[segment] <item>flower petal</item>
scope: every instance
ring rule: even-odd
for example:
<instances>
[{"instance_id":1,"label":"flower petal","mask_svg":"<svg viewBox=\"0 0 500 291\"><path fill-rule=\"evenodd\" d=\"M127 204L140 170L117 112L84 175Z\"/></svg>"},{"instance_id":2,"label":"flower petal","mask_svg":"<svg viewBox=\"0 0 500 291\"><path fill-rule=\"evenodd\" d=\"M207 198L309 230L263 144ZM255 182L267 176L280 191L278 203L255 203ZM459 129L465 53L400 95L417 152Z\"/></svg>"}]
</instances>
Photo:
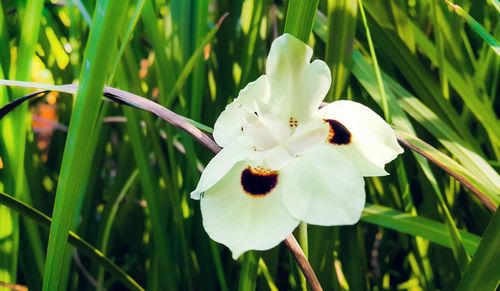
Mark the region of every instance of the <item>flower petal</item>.
<instances>
[{"instance_id":1,"label":"flower petal","mask_svg":"<svg viewBox=\"0 0 500 291\"><path fill-rule=\"evenodd\" d=\"M329 131L328 126L322 119L314 118L309 120L309 121L298 126L291 136L287 139L285 143L285 147L289 150L290 153L296 156L302 154L311 148L324 143Z\"/></svg>"},{"instance_id":2,"label":"flower petal","mask_svg":"<svg viewBox=\"0 0 500 291\"><path fill-rule=\"evenodd\" d=\"M236 163L243 160L253 152L251 147L243 145L232 145L224 148L207 164L201 176L196 189L192 191L190 195L192 199L199 199L204 192L212 187L227 174Z\"/></svg>"},{"instance_id":3,"label":"flower petal","mask_svg":"<svg viewBox=\"0 0 500 291\"><path fill-rule=\"evenodd\" d=\"M253 82L247 84L245 88L241 90L237 98L233 102L228 105L218 118L214 126L214 130L213 135L215 140L219 146L224 147L230 144L236 138L242 134L242 126L249 120L256 118L255 112L258 112L260 107L263 107L264 105L270 97L270 92L267 77L263 75Z\"/></svg>"},{"instance_id":4,"label":"flower petal","mask_svg":"<svg viewBox=\"0 0 500 291\"><path fill-rule=\"evenodd\" d=\"M272 43L266 66L266 73L268 77L271 90L271 101L275 110L274 113L279 115L286 119L291 118L298 121L299 125L314 114L330 88L331 80L331 73L326 63L320 60L316 60L310 63L312 55L312 49L304 43L288 34L284 34L278 38Z\"/></svg>"},{"instance_id":5,"label":"flower petal","mask_svg":"<svg viewBox=\"0 0 500 291\"><path fill-rule=\"evenodd\" d=\"M340 140L336 143L332 143L336 150L348 157L356 166L363 176L375 176L388 175L384 168L385 164L395 159L397 155L402 153L403 149L399 146L393 129L382 118L369 108L359 103L350 101L336 101L319 110L325 120L329 120L331 125L335 125L339 127L342 131L347 130L350 135L350 140L347 142Z\"/></svg>"},{"instance_id":6,"label":"flower petal","mask_svg":"<svg viewBox=\"0 0 500 291\"><path fill-rule=\"evenodd\" d=\"M359 219L365 203L364 179L353 164L345 157L327 144L323 144L315 147L298 157L288 162L282 170L282 176L284 203L291 214L296 218L310 224L321 225L348 225L356 223Z\"/></svg>"},{"instance_id":7,"label":"flower petal","mask_svg":"<svg viewBox=\"0 0 500 291\"><path fill-rule=\"evenodd\" d=\"M204 228L212 239L229 247L233 254L233 258L237 258L244 252L250 250L267 250L277 245L287 237L300 222L290 215L283 203L281 188L281 178L277 172L273 172L276 176L276 180L264 179L260 185L257 177L253 177L245 162L241 162L236 165L222 180L206 192L200 201ZM245 181L249 183L247 189L255 194L247 193L242 185Z\"/></svg>"}]
</instances>

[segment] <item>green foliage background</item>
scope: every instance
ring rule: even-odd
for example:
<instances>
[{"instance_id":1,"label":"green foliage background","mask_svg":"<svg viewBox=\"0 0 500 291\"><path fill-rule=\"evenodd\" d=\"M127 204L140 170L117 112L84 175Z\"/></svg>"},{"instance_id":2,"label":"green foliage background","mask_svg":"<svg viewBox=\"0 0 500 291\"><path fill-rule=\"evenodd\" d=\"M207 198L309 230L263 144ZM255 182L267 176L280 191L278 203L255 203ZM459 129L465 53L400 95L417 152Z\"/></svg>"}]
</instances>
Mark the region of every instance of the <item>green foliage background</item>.
<instances>
[{"instance_id":1,"label":"green foliage background","mask_svg":"<svg viewBox=\"0 0 500 291\"><path fill-rule=\"evenodd\" d=\"M190 200L188 194L195 187L202 168L214 155L187 135L148 113L100 100L104 84L147 97L192 120L206 130L242 87L263 73L271 41L284 32L293 34L314 47L314 58L324 59L332 69L333 83L326 101L349 99L368 105L392 123L407 151L387 167L391 176L367 179L367 204L361 222L354 226L338 227L301 226L296 234L325 290L407 289L416 290L495 290L500 281L500 214L494 212L500 200L499 156L500 152L500 125L498 117L500 6L497 0L482 1L462 0L452 4L439 0L410 1L356 0L283 1L259 0L128 0L73 1L7 0L0 2L0 78L59 84L80 83L76 97L55 93L30 104L24 104L0 120L0 291L28 286L30 290L216 290L307 290L306 282L286 248L282 246L263 252L249 252L235 262L226 248L210 240L202 228L198 201ZM0 106L31 91L0 86ZM46 105L58 116L49 118L38 111Z\"/></svg>"}]
</instances>

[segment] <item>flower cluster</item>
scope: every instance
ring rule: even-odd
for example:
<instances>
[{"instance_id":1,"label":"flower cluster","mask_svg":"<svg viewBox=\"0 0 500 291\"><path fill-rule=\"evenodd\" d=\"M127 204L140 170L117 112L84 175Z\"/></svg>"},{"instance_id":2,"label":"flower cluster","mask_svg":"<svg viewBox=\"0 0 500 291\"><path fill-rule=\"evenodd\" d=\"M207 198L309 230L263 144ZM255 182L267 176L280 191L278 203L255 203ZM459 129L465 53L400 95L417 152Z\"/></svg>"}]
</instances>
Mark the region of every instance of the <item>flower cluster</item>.
<instances>
[{"instance_id":1,"label":"flower cluster","mask_svg":"<svg viewBox=\"0 0 500 291\"><path fill-rule=\"evenodd\" d=\"M358 221L365 203L364 177L387 175L384 165L394 159L402 151L390 126L372 110L358 103L349 101L336 101L318 110L331 85L331 73L325 62L318 60L311 62L312 49L292 36L285 33L272 43L266 66L266 73L246 86L235 100L225 108L216 122L214 130L215 141L223 148L210 162L203 172L197 187L191 194L192 198L200 200L204 228L212 239L229 247L235 259L248 250L265 250L274 247L287 237L301 221L311 224L328 226L353 224Z\"/></svg>"}]
</instances>

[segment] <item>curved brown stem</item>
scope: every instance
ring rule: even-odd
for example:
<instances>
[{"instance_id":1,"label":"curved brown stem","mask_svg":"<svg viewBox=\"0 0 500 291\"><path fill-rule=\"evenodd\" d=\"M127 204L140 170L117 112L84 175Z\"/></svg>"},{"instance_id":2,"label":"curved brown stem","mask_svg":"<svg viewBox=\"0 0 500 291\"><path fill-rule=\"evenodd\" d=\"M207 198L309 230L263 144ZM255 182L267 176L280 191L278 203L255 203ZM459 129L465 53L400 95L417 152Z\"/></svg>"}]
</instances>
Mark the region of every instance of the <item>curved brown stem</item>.
<instances>
[{"instance_id":1,"label":"curved brown stem","mask_svg":"<svg viewBox=\"0 0 500 291\"><path fill-rule=\"evenodd\" d=\"M323 290L317 277L308 260L293 234L291 234L285 239L284 243L291 253L295 259L298 265L305 277L312 291L318 291Z\"/></svg>"},{"instance_id":2,"label":"curved brown stem","mask_svg":"<svg viewBox=\"0 0 500 291\"><path fill-rule=\"evenodd\" d=\"M468 179L452 170L444 164L425 151L418 147L413 144L409 141L403 136L402 136L400 132L397 136L398 141L404 146L413 151L419 154L440 168L453 177L459 182L466 188L470 190L481 202L487 209L494 213L497 208L489 198L469 181ZM426 144L427 146L431 147L430 145Z\"/></svg>"}]
</instances>

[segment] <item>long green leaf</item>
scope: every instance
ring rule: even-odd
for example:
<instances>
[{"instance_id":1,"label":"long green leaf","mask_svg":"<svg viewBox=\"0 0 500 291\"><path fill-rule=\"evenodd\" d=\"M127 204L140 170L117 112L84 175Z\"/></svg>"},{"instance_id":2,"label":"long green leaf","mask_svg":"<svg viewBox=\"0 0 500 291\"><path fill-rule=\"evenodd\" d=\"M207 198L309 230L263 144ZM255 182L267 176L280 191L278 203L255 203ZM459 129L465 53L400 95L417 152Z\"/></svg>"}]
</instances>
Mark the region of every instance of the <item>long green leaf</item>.
<instances>
[{"instance_id":1,"label":"long green leaf","mask_svg":"<svg viewBox=\"0 0 500 291\"><path fill-rule=\"evenodd\" d=\"M47 258L45 268L43 290L48 291L54 291L63 289L60 273L63 267L67 238L79 193L82 186L80 177L85 177L89 170L92 153L86 151L89 147L94 125L99 113L100 93L103 89L111 52L109 46L115 45L124 9L128 6L126 2L115 0L104 2L98 2L84 60L84 65L81 74L81 81L78 91L74 111L71 117L67 142L65 147L53 213L53 223L51 227L47 252Z\"/></svg>"},{"instance_id":2,"label":"long green leaf","mask_svg":"<svg viewBox=\"0 0 500 291\"><path fill-rule=\"evenodd\" d=\"M364 209L361 220L373 224L388 228L400 232L415 236L419 236L437 244L450 248L452 247L452 241L446 226L443 224L426 218L405 213L386 207L379 205L367 204ZM480 237L465 231L460 231L460 235L462 236L465 248L469 254L474 255L479 245Z\"/></svg>"},{"instance_id":3,"label":"long green leaf","mask_svg":"<svg viewBox=\"0 0 500 291\"><path fill-rule=\"evenodd\" d=\"M465 19L469 26L494 50L497 55L500 55L500 45L498 41L491 35L488 32L483 26L472 17L462 8L458 5L446 0L446 3L451 7L453 11ZM498 6L498 1L492 0L497 3Z\"/></svg>"},{"instance_id":4,"label":"long green leaf","mask_svg":"<svg viewBox=\"0 0 500 291\"><path fill-rule=\"evenodd\" d=\"M318 6L319 0L311 0L307 1L297 0L289 0L287 14L284 31L285 33L289 33L293 35L307 44L313 26L314 18L316 14L316 10Z\"/></svg>"},{"instance_id":5,"label":"long green leaf","mask_svg":"<svg viewBox=\"0 0 500 291\"><path fill-rule=\"evenodd\" d=\"M498 267L498 263L500 260L500 231L500 211L497 210L490 222L484 234L473 259L458 285L456 290L498 290L500 283L500 270Z\"/></svg>"},{"instance_id":6,"label":"long green leaf","mask_svg":"<svg viewBox=\"0 0 500 291\"><path fill-rule=\"evenodd\" d=\"M16 197L29 202L31 197L25 173L25 153L27 138L29 112L27 105L23 105L21 108L0 123L0 129L3 146L0 150L0 154L4 157L8 166L5 170L5 190L20 196ZM0 76L7 75L20 80L30 80L32 60L34 56L41 24L43 1L30 0L17 3L21 25L19 37L19 45L17 51L17 58L14 66L10 66L10 72L0 72ZM1 239L0 248L4 250L0 254L0 269L5 271L0 272L0 281L16 283L19 248L19 235L20 227L18 215L1 206L0 215L3 222L0 226ZM31 250L36 254L33 258L36 272L33 276L41 276L43 259L43 249L36 229L30 222L26 223L28 236L25 241ZM21 89L16 89L11 96L11 100L25 93ZM4 97L0 97L0 102L4 101ZM1 27L3 31L5 34L5 27ZM8 54L8 49L3 55Z\"/></svg>"},{"instance_id":7,"label":"long green leaf","mask_svg":"<svg viewBox=\"0 0 500 291\"><path fill-rule=\"evenodd\" d=\"M351 56L354 42L353 40L355 35L357 18L357 0L327 0L328 17L328 32L326 41L325 60L332 69L332 89L329 94L329 101L338 100L344 91L348 84L348 79L352 65L352 60ZM316 15L317 19L323 15Z\"/></svg>"}]
</instances>

